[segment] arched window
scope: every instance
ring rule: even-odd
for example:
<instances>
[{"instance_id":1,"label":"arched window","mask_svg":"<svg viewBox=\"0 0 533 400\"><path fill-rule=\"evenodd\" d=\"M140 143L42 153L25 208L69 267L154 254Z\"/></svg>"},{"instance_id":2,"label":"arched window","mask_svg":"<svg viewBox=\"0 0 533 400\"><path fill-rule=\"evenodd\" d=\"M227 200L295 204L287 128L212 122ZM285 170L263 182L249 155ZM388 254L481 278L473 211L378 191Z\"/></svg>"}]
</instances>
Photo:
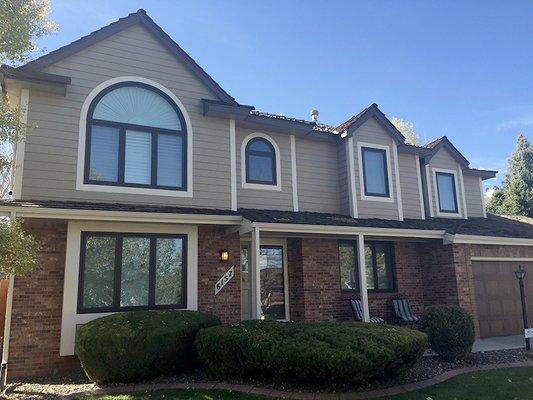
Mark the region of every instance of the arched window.
<instances>
[{"instance_id":1,"label":"arched window","mask_svg":"<svg viewBox=\"0 0 533 400\"><path fill-rule=\"evenodd\" d=\"M277 185L276 158L275 150L271 143L268 140L261 137L257 137L252 139L247 143L245 151L246 165L246 182L249 183L273 185Z\"/></svg>"},{"instance_id":2,"label":"arched window","mask_svg":"<svg viewBox=\"0 0 533 400\"><path fill-rule=\"evenodd\" d=\"M87 116L86 147L84 177L85 183L90 184L151 188L174 190L186 190L187 186L187 132L184 118L176 104L162 91L146 84L137 82L122 82L108 87L98 94L91 104Z\"/></svg>"}]
</instances>

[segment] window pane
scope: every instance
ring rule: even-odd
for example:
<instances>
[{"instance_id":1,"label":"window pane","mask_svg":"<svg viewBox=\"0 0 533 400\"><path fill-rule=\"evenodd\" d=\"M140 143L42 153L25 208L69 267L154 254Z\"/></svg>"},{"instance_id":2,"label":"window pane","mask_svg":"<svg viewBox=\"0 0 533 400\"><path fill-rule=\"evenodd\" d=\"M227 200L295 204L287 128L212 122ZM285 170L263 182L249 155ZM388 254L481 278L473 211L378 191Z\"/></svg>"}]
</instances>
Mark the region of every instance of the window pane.
<instances>
[{"instance_id":1,"label":"window pane","mask_svg":"<svg viewBox=\"0 0 533 400\"><path fill-rule=\"evenodd\" d=\"M442 211L457 212L457 205L454 190L454 177L452 174L440 173L436 174L437 179L437 183L439 200L440 210Z\"/></svg>"},{"instance_id":2,"label":"window pane","mask_svg":"<svg viewBox=\"0 0 533 400\"><path fill-rule=\"evenodd\" d=\"M356 259L356 254L355 245L350 243L339 243L339 260L340 268L341 290L354 290L357 288Z\"/></svg>"},{"instance_id":3,"label":"window pane","mask_svg":"<svg viewBox=\"0 0 533 400\"><path fill-rule=\"evenodd\" d=\"M275 182L274 181L273 161L272 157L249 154L248 157L248 178L253 181L257 181L271 183Z\"/></svg>"},{"instance_id":4,"label":"window pane","mask_svg":"<svg viewBox=\"0 0 533 400\"><path fill-rule=\"evenodd\" d=\"M184 304L183 281L185 277L183 270L183 239L179 238L158 238L156 244L156 271L155 294L155 301L156 305Z\"/></svg>"},{"instance_id":5,"label":"window pane","mask_svg":"<svg viewBox=\"0 0 533 400\"><path fill-rule=\"evenodd\" d=\"M365 262L367 279L367 289L370 290L376 289L375 288L373 272L373 264L372 249L370 245L365 244Z\"/></svg>"},{"instance_id":6,"label":"window pane","mask_svg":"<svg viewBox=\"0 0 533 400\"><path fill-rule=\"evenodd\" d=\"M86 240L84 263L83 286L82 304L84 308L90 308L111 307L113 303L115 255L115 245L116 241L114 237L88 236Z\"/></svg>"},{"instance_id":7,"label":"window pane","mask_svg":"<svg viewBox=\"0 0 533 400\"><path fill-rule=\"evenodd\" d=\"M162 186L181 187L183 183L182 180L182 174L183 168L182 164L183 158L183 138L180 136L160 134L158 136L157 184Z\"/></svg>"},{"instance_id":8,"label":"window pane","mask_svg":"<svg viewBox=\"0 0 533 400\"><path fill-rule=\"evenodd\" d=\"M388 196L387 172L385 168L385 161L386 154L384 151L380 150L363 149L363 163L366 194L370 194Z\"/></svg>"},{"instance_id":9,"label":"window pane","mask_svg":"<svg viewBox=\"0 0 533 400\"><path fill-rule=\"evenodd\" d=\"M96 106L93 113L93 118L108 121L118 122L177 130L182 129L180 120L175 110L169 102L155 91L140 87L134 86L128 86L115 89L104 95L100 100Z\"/></svg>"},{"instance_id":10,"label":"window pane","mask_svg":"<svg viewBox=\"0 0 533 400\"><path fill-rule=\"evenodd\" d=\"M133 306L144 306L148 305L149 278L150 238L144 238L124 237L122 247L121 285L120 305L124 307Z\"/></svg>"},{"instance_id":11,"label":"window pane","mask_svg":"<svg viewBox=\"0 0 533 400\"><path fill-rule=\"evenodd\" d=\"M380 244L375 244L376 258L376 266L378 278L378 283L377 288L381 290L392 290L393 288L392 268L391 261L391 247L387 244Z\"/></svg>"},{"instance_id":12,"label":"window pane","mask_svg":"<svg viewBox=\"0 0 533 400\"><path fill-rule=\"evenodd\" d=\"M265 318L278 319L284 319L285 315L284 273L283 268L283 252L281 247L260 247L260 269L261 303L262 313Z\"/></svg>"},{"instance_id":13,"label":"window pane","mask_svg":"<svg viewBox=\"0 0 533 400\"><path fill-rule=\"evenodd\" d=\"M126 131L125 171L125 182L129 183L146 184L151 184L151 133L132 131Z\"/></svg>"},{"instance_id":14,"label":"window pane","mask_svg":"<svg viewBox=\"0 0 533 400\"><path fill-rule=\"evenodd\" d=\"M272 149L269 143L264 139L252 139L248 147L249 150L257 151L266 152L272 153Z\"/></svg>"},{"instance_id":15,"label":"window pane","mask_svg":"<svg viewBox=\"0 0 533 400\"><path fill-rule=\"evenodd\" d=\"M91 127L90 148L90 156L89 179L96 181L117 182L118 178L119 130L115 128L92 125Z\"/></svg>"}]
</instances>

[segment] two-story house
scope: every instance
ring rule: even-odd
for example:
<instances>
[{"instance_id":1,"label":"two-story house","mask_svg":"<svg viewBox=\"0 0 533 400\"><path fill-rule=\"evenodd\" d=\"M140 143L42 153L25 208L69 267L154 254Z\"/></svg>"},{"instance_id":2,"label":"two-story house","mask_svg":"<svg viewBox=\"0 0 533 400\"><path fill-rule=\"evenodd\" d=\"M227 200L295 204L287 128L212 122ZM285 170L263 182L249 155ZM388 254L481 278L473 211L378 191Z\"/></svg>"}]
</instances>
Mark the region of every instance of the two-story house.
<instances>
[{"instance_id":1,"label":"two-story house","mask_svg":"<svg viewBox=\"0 0 533 400\"><path fill-rule=\"evenodd\" d=\"M407 297L417 313L432 304L457 304L473 312L480 337L521 332L513 270L520 261L533 272L533 230L531 225L485 213L482 182L495 176L495 171L475 169L445 136L425 146L410 146L375 103L336 127L318 123L314 112L309 121L259 112L232 97L141 10L20 67L1 66L1 84L11 101L25 109L23 120L35 127L25 141L17 145L13 198L0 203L0 213L24 218L26 228L42 242L41 266L28 277L10 278L3 355L12 375L43 375L77 367L74 346L77 326L110 313L142 309L192 309L216 314L225 322L264 318L300 321L350 320L349 298L361 298L366 321L370 313L391 320L390 298Z\"/></svg>"}]
</instances>

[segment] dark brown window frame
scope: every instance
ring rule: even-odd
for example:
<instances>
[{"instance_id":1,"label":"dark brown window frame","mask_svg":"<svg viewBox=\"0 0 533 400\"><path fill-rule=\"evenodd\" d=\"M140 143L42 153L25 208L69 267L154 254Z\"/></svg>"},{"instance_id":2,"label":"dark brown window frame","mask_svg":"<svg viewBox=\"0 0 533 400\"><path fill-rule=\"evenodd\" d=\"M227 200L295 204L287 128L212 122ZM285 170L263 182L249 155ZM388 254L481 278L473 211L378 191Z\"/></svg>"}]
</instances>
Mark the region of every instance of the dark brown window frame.
<instances>
[{"instance_id":1,"label":"dark brown window frame","mask_svg":"<svg viewBox=\"0 0 533 400\"><path fill-rule=\"evenodd\" d=\"M262 137L254 137L247 142L245 149L245 173L246 183L247 183L276 186L277 184L277 175L276 156L276 152L274 147L270 141ZM251 179L249 175L250 171L250 163L249 156L253 155L270 158L272 169L272 180L263 180ZM255 142L264 142L270 148L270 152L253 150L250 150L249 146Z\"/></svg>"},{"instance_id":2,"label":"dark brown window frame","mask_svg":"<svg viewBox=\"0 0 533 400\"><path fill-rule=\"evenodd\" d=\"M389 181L390 178L388 172L388 163L387 150L383 149L371 147L361 146L362 166L363 172L364 195L370 197L377 197L390 198ZM385 193L378 193L370 192L367 187L367 181L365 161L365 152L370 152L379 153L383 155L383 169L385 177Z\"/></svg>"},{"instance_id":3,"label":"dark brown window frame","mask_svg":"<svg viewBox=\"0 0 533 400\"><path fill-rule=\"evenodd\" d=\"M188 261L187 250L188 236L184 234L131 233L91 231L85 231L81 233L80 254L78 286L77 309L77 314L116 312L138 310L177 309L182 309L187 307L187 269ZM106 307L98 307L88 308L83 306L84 280L86 248L87 237L115 237L115 250L113 284L113 302L112 306ZM144 306L120 306L121 284L122 254L122 240L125 238L133 238L150 238L149 273L149 290L148 305ZM182 303L159 305L155 304L156 255L156 243L157 239L181 239L182 241L182 295Z\"/></svg>"},{"instance_id":4,"label":"dark brown window frame","mask_svg":"<svg viewBox=\"0 0 533 400\"><path fill-rule=\"evenodd\" d=\"M458 214L459 212L458 208L458 204L456 184L455 174L446 172L435 171L435 178L437 189L437 199L440 213ZM440 196L440 189L438 177L439 175L451 177L454 201L454 210L443 210L441 205Z\"/></svg>"},{"instance_id":5,"label":"dark brown window frame","mask_svg":"<svg viewBox=\"0 0 533 400\"><path fill-rule=\"evenodd\" d=\"M118 83L110 86L101 91L92 101L87 114L84 171L84 183L92 185L100 185L120 187L127 187L157 189L180 191L187 191L187 148L188 144L186 123L180 109L168 95L160 90L144 83L127 81ZM93 118L94 109L102 98L108 93L121 87L140 87L152 91L165 99L174 110L180 121L182 131L132 124L101 120ZM107 181L90 179L91 138L93 126L99 126L115 128L119 130L118 168L117 181ZM129 183L124 181L125 173L126 130L138 131L151 134L151 171L150 184ZM160 134L178 136L182 138L182 167L181 186L157 185L158 144L158 138Z\"/></svg>"},{"instance_id":6,"label":"dark brown window frame","mask_svg":"<svg viewBox=\"0 0 533 400\"><path fill-rule=\"evenodd\" d=\"M369 288L366 290L370 293L393 293L397 291L396 267L395 256L395 247L393 242L383 241L365 241L365 246L370 244L372 251L372 267L374 286L373 290ZM376 244L388 245L389 249L390 259L389 259L391 274L391 287L388 289L377 289L375 288L378 283L376 253L375 248ZM354 259L355 265L353 266L356 278L355 285L356 283L356 289L345 289L339 281L341 292L346 293L350 293L359 292L359 267L358 246L356 241L346 240L339 240L338 245L339 253L341 245L351 245L354 249L355 261ZM339 277L340 275L340 261L339 259Z\"/></svg>"}]
</instances>

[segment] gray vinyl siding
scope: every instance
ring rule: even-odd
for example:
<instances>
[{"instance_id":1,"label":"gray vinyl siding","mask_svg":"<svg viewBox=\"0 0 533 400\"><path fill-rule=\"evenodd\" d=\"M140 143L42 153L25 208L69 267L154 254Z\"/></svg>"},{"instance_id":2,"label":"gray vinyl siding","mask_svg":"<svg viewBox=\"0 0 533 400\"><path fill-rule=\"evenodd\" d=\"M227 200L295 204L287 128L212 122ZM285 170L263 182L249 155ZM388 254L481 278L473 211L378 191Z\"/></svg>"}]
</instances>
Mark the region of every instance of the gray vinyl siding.
<instances>
[{"instance_id":1,"label":"gray vinyl siding","mask_svg":"<svg viewBox=\"0 0 533 400\"><path fill-rule=\"evenodd\" d=\"M456 189L458 209L460 213L460 217L464 215L460 177L459 173L460 167L458 163L449 152L448 150L441 148L431 159L429 163L430 173L429 184L431 184L431 193L432 195L430 200L433 204L434 216L437 217L438 207L437 195L436 190L434 169L445 169L457 171L457 185ZM457 217L455 214L451 217Z\"/></svg>"},{"instance_id":2,"label":"gray vinyl siding","mask_svg":"<svg viewBox=\"0 0 533 400\"><path fill-rule=\"evenodd\" d=\"M396 190L396 172L394 167L393 140L389 134L383 129L375 119L371 118L355 131L354 136L354 150L355 190L357 199L358 217L363 218L398 219L398 210ZM389 146L389 161L391 164L391 175L389 179L392 183L392 191L391 195L395 201L391 202L363 200L361 196L360 174L358 157L359 157L357 146L358 142L384 145Z\"/></svg>"},{"instance_id":3,"label":"gray vinyl siding","mask_svg":"<svg viewBox=\"0 0 533 400\"><path fill-rule=\"evenodd\" d=\"M348 178L347 149L347 143L344 139L343 141L339 142L337 146L338 162L338 171L340 190L339 189L340 207L340 212L346 215L350 215L350 202L349 185Z\"/></svg>"},{"instance_id":4,"label":"gray vinyl siding","mask_svg":"<svg viewBox=\"0 0 533 400\"><path fill-rule=\"evenodd\" d=\"M466 200L468 215L468 217L483 217L483 210L482 195L480 187L480 178L476 176L468 176L464 175L464 184Z\"/></svg>"},{"instance_id":5,"label":"gray vinyl siding","mask_svg":"<svg viewBox=\"0 0 533 400\"><path fill-rule=\"evenodd\" d=\"M295 146L296 150L296 159L298 187L299 211L311 211L333 213L340 213L338 160L337 155L337 144L335 143L296 138Z\"/></svg>"},{"instance_id":6,"label":"gray vinyl siding","mask_svg":"<svg viewBox=\"0 0 533 400\"><path fill-rule=\"evenodd\" d=\"M211 91L141 26L137 25L106 39L46 68L45 72L70 76L72 80L65 97L31 90L28 111L28 122L37 126L28 137L25 152L22 192L22 199L52 199L157 204L219 208L230 208L230 191L229 120L203 117L201 99L215 99ZM76 169L80 115L82 105L88 94L99 84L109 79L122 76L136 76L151 79L170 89L183 104L191 120L193 131L193 198L165 196L76 191Z\"/></svg>"},{"instance_id":7,"label":"gray vinyl siding","mask_svg":"<svg viewBox=\"0 0 533 400\"><path fill-rule=\"evenodd\" d=\"M422 218L420 200L420 190L418 180L416 155L405 153L399 153L400 186L401 188L403 212L404 218L413 218L418 219Z\"/></svg>"},{"instance_id":8,"label":"gray vinyl siding","mask_svg":"<svg viewBox=\"0 0 533 400\"><path fill-rule=\"evenodd\" d=\"M286 134L281 134L264 131L260 132L267 135L277 144L280 151L281 177L281 191L243 188L241 176L241 162L245 162L241 158L241 152L243 140L250 134L258 132L255 130L236 128L236 145L237 199L237 207L242 208L273 209L293 211L291 163L290 142L290 136Z\"/></svg>"}]
</instances>

